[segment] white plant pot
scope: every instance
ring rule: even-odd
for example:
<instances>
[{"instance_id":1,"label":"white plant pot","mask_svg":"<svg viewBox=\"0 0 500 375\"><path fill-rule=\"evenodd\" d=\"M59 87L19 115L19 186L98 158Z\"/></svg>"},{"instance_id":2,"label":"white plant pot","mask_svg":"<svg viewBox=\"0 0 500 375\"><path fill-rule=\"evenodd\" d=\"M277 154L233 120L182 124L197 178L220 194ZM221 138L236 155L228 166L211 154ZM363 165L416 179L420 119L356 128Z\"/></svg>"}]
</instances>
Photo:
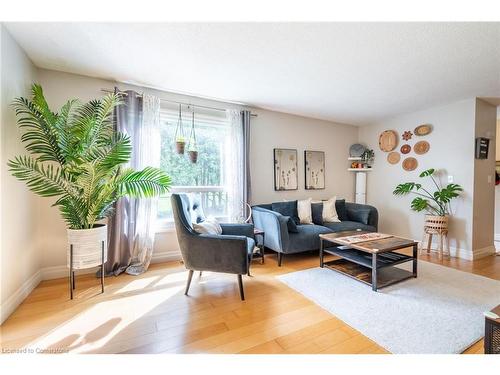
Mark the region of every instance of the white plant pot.
<instances>
[{"instance_id":1,"label":"white plant pot","mask_svg":"<svg viewBox=\"0 0 500 375\"><path fill-rule=\"evenodd\" d=\"M107 260L107 226L104 224L97 224L91 229L82 229L78 230L70 229L67 230L68 241L67 262L68 269L70 266L70 250L72 245L73 251L73 270L89 268L99 266L103 263L102 258L102 251L104 245L104 264Z\"/></svg>"}]
</instances>

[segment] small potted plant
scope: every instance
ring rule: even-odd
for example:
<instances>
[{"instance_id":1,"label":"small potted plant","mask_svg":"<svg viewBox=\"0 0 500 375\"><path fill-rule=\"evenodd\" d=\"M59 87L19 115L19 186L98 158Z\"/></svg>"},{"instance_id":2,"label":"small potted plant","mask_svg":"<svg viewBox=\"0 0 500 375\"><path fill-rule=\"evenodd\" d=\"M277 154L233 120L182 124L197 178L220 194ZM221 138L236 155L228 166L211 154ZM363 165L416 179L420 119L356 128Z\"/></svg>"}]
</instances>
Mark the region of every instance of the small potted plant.
<instances>
[{"instance_id":1,"label":"small potted plant","mask_svg":"<svg viewBox=\"0 0 500 375\"><path fill-rule=\"evenodd\" d=\"M413 182L408 182L398 185L393 192L394 195L406 195L410 193L417 195L411 202L411 209L417 212L423 211L427 212L425 219L425 229L432 229L438 228L441 230L448 230L448 220L451 210L450 203L452 199L459 197L460 193L464 190L460 185L451 183L442 188L434 177L436 173L435 169L429 169L422 172L418 177L423 178L430 177L437 190L432 193L425 188L421 184Z\"/></svg>"},{"instance_id":2,"label":"small potted plant","mask_svg":"<svg viewBox=\"0 0 500 375\"><path fill-rule=\"evenodd\" d=\"M198 155L198 151L196 143L196 141L191 139L188 145L188 154L189 158L192 163L197 163Z\"/></svg>"},{"instance_id":3,"label":"small potted plant","mask_svg":"<svg viewBox=\"0 0 500 375\"><path fill-rule=\"evenodd\" d=\"M180 135L178 136L177 136L175 141L176 143L176 152L179 154L184 154L186 141L184 136Z\"/></svg>"}]
</instances>

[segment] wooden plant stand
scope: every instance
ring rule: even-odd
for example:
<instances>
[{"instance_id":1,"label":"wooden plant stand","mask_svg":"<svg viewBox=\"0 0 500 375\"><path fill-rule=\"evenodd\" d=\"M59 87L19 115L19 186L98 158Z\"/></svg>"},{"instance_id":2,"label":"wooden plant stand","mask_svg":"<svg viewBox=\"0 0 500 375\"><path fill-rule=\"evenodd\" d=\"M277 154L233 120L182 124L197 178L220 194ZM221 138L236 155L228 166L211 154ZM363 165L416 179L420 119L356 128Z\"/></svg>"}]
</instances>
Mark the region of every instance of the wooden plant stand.
<instances>
[{"instance_id":1,"label":"wooden plant stand","mask_svg":"<svg viewBox=\"0 0 500 375\"><path fill-rule=\"evenodd\" d=\"M448 235L448 216L438 216L426 215L425 219L424 232L424 236L421 248L421 251L427 250L426 251L428 255L432 249L432 239L433 235L439 236L439 246L437 250L439 259L442 260L444 256L449 257L450 253ZM424 244L428 243L427 244L427 248L424 248Z\"/></svg>"}]
</instances>

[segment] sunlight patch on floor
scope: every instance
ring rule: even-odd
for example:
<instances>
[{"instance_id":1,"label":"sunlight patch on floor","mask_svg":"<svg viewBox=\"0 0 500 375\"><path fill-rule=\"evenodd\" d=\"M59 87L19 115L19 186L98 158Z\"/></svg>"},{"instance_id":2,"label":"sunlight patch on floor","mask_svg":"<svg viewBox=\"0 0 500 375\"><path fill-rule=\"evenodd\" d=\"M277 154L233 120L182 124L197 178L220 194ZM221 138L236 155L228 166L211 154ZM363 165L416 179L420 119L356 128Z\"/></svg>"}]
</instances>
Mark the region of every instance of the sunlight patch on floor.
<instances>
[{"instance_id":1,"label":"sunlight patch on floor","mask_svg":"<svg viewBox=\"0 0 500 375\"><path fill-rule=\"evenodd\" d=\"M169 287L164 287L158 290L142 292L131 296L127 296L97 303L51 331L45 335L29 343L25 348L34 350L49 349L63 352L67 351L78 353L92 351L100 348L107 343L116 335L137 320L183 290L183 284ZM121 292L128 292L140 289L139 285L150 284L155 278L144 279L131 281L126 287L122 288ZM175 280L177 274L173 274ZM168 279L169 275L163 278Z\"/></svg>"}]
</instances>

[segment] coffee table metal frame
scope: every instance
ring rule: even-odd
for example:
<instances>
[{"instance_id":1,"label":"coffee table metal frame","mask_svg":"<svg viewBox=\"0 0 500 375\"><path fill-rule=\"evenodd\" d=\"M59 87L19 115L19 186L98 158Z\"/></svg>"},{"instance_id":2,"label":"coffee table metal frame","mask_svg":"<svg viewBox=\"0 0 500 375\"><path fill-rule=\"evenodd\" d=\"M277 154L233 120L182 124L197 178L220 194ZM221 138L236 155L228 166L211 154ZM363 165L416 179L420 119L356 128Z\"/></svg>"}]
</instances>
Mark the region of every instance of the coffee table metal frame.
<instances>
[{"instance_id":1,"label":"coffee table metal frame","mask_svg":"<svg viewBox=\"0 0 500 375\"><path fill-rule=\"evenodd\" d=\"M320 235L320 267L326 267L335 271L341 273L371 286L373 291L408 279L417 277L418 243L409 239L403 244L378 250L369 251L361 248L362 243L354 244L347 246L341 244L333 238L328 238L328 235ZM364 267L371 270L371 282L367 282L361 278L357 277L352 273L343 271L339 264L347 262L358 264L359 268ZM413 262L411 272L396 268L391 268L391 271L394 275L386 281L380 283L379 274L382 269L392 267L409 261ZM399 253L394 251L402 249L412 247L412 256ZM329 262L324 262L324 253L336 256L340 258ZM360 234L364 232L346 232L336 234L344 236ZM334 243L334 247L325 248L325 242ZM404 240L395 236L393 238Z\"/></svg>"}]
</instances>

